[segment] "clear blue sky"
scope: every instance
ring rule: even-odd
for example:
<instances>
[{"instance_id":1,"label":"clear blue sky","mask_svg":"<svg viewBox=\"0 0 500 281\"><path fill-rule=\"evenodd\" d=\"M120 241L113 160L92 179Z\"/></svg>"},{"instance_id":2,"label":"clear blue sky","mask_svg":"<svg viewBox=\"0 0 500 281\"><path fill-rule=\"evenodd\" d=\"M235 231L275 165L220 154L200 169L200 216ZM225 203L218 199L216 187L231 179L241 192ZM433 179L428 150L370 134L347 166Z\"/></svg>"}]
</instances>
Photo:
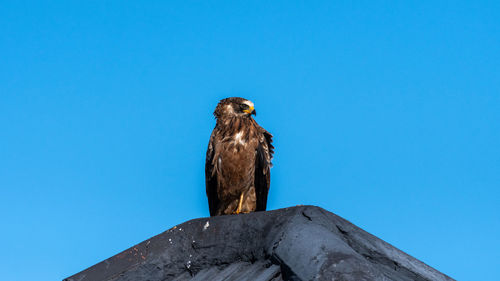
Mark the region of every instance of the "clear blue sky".
<instances>
[{"instance_id":1,"label":"clear blue sky","mask_svg":"<svg viewBox=\"0 0 500 281\"><path fill-rule=\"evenodd\" d=\"M204 155L214 122L212 112L220 98L240 95L255 102L258 123L274 134L276 150L268 208L274 209L303 204L317 205L335 213L458 280L496 280L500 274L500 10L499 1L403 1L396 3L385 1L324 1L177 1L2 1L0 9L0 210L2 254L0 258L2 280L61 280L188 219L209 216L204 185Z\"/></svg>"}]
</instances>

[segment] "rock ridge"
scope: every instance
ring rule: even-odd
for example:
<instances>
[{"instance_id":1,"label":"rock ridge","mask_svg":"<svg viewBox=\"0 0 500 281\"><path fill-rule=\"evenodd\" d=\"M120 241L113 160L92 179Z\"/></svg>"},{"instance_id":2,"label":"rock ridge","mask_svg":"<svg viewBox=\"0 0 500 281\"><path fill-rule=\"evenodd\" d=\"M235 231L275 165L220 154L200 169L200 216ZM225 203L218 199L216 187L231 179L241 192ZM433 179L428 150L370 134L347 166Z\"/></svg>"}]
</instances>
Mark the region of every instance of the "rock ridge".
<instances>
[{"instance_id":1,"label":"rock ridge","mask_svg":"<svg viewBox=\"0 0 500 281\"><path fill-rule=\"evenodd\" d=\"M254 280L258 281L279 280L328 280L349 281L353 280L442 281L453 279L359 228L341 217L316 206L297 206L283 209L245 214L194 219L176 226L64 280L65 281L120 281L143 280L156 281L179 280Z\"/></svg>"}]
</instances>

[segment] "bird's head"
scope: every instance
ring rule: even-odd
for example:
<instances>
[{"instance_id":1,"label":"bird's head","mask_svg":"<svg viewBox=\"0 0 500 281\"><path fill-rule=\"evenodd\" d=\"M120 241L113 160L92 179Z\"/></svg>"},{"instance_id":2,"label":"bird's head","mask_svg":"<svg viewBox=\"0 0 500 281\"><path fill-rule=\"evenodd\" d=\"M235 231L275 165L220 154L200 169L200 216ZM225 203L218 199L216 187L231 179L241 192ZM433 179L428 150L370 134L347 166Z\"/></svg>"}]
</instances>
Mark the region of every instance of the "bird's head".
<instances>
[{"instance_id":1,"label":"bird's head","mask_svg":"<svg viewBox=\"0 0 500 281\"><path fill-rule=\"evenodd\" d=\"M216 118L227 117L251 117L251 115L256 115L256 112L254 108L254 104L250 101L243 98L237 97L230 97L220 101L215 110L214 114Z\"/></svg>"}]
</instances>

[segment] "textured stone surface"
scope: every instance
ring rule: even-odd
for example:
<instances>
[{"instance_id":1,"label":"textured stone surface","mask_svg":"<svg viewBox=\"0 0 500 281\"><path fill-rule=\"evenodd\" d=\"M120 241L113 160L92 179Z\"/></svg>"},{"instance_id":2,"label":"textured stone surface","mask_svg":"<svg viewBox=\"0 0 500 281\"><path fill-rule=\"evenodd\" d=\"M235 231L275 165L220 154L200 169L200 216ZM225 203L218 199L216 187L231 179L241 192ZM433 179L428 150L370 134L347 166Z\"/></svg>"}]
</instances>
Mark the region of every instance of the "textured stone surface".
<instances>
[{"instance_id":1,"label":"textured stone surface","mask_svg":"<svg viewBox=\"0 0 500 281\"><path fill-rule=\"evenodd\" d=\"M246 214L195 219L179 225L66 279L68 281L114 281L137 280L161 281L170 280L313 280L395 280L399 281L414 280L454 280L339 217L318 207L310 206L299 206L278 210Z\"/></svg>"}]
</instances>

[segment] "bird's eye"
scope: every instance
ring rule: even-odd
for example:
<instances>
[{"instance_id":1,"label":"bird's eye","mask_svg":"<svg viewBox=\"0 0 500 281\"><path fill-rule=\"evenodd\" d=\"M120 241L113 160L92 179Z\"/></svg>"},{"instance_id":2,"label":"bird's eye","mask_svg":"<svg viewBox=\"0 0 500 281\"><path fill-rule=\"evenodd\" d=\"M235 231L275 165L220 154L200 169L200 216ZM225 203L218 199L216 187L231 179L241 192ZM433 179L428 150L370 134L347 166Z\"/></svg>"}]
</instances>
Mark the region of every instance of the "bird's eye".
<instances>
[{"instance_id":1,"label":"bird's eye","mask_svg":"<svg viewBox=\"0 0 500 281\"><path fill-rule=\"evenodd\" d=\"M246 104L240 104L241 111L242 110L249 109L249 106Z\"/></svg>"}]
</instances>

